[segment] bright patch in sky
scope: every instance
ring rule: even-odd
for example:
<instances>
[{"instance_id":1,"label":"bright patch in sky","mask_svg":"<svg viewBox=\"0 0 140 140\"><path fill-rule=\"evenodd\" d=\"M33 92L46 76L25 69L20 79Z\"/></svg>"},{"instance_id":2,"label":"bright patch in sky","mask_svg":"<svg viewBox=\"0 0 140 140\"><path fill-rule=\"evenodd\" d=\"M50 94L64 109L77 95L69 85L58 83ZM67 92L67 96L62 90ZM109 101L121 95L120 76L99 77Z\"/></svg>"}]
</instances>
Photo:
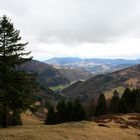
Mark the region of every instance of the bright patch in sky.
<instances>
[{"instance_id":1,"label":"bright patch in sky","mask_svg":"<svg viewBox=\"0 0 140 140\"><path fill-rule=\"evenodd\" d=\"M125 40L113 43L104 43L106 44L100 43L88 43L88 42L80 44L73 44L72 46L70 45L58 43L52 44L37 44L40 46L32 48L32 51L35 58L38 59L43 60L48 59L54 57L71 57L90 58L118 58L131 59L135 59L140 58L140 40L138 39L123 39Z\"/></svg>"}]
</instances>

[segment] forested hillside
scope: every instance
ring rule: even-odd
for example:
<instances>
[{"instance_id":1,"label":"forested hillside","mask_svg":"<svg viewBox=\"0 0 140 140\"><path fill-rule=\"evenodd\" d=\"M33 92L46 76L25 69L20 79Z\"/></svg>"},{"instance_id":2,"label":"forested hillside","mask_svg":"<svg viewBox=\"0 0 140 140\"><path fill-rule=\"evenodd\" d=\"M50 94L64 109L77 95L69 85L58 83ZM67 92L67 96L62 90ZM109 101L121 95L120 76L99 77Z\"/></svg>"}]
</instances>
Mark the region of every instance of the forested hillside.
<instances>
[{"instance_id":1,"label":"forested hillside","mask_svg":"<svg viewBox=\"0 0 140 140\"><path fill-rule=\"evenodd\" d=\"M67 88L62 91L62 94L68 97L80 97L86 101L86 100L88 101L92 99L93 98L97 97L102 93L106 93L104 92L109 91L116 88L117 89L118 87L122 87L122 89L125 89L125 87L129 87L133 88L140 87L140 65L137 65L135 66L121 70L111 73L98 75L91 78L84 82L77 83L77 85L73 87L73 85Z\"/></svg>"}]
</instances>

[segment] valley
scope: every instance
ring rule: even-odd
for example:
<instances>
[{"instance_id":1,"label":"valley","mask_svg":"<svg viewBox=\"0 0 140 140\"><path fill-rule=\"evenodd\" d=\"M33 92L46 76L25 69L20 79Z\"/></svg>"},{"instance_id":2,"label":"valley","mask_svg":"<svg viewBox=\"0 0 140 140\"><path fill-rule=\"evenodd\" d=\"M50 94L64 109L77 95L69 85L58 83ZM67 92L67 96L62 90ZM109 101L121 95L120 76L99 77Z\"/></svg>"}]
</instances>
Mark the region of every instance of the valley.
<instances>
[{"instance_id":1,"label":"valley","mask_svg":"<svg viewBox=\"0 0 140 140\"><path fill-rule=\"evenodd\" d=\"M34 60L32 62L26 63L18 68L20 71L24 70L28 72L35 73L37 73L37 83L39 84L38 93L36 94L37 98L41 99L43 103L48 102L54 105L59 101L65 98L74 98L72 99L79 97L82 102L88 102L94 99L98 98L98 96L102 93L104 93L107 98L111 97L114 90L117 90L121 95L126 87L135 88L140 86L140 76L139 78L140 72L140 65L137 65L126 68L112 72L106 72L108 73L94 75L86 71L83 71L76 69L73 70L68 68L60 68L49 65L51 64L47 64ZM113 64L116 65L122 63L124 63L117 60L112 60L113 62L116 61L117 64ZM71 64L71 62L66 62L63 60L64 65L66 63ZM82 59L74 60L76 59L72 60L77 63L77 61L79 61ZM133 61L138 64L138 59L137 61ZM102 60L102 61L108 63L104 60ZM127 60L129 63L132 62Z\"/></svg>"}]
</instances>

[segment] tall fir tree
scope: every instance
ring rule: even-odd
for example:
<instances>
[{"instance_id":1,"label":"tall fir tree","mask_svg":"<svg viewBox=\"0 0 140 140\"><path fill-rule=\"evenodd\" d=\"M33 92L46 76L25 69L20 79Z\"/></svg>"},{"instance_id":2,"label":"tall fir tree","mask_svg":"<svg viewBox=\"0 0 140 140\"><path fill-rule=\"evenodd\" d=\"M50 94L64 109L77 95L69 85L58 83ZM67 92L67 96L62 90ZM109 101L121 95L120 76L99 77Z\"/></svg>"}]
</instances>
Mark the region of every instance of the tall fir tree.
<instances>
[{"instance_id":1,"label":"tall fir tree","mask_svg":"<svg viewBox=\"0 0 140 140\"><path fill-rule=\"evenodd\" d=\"M115 90L109 104L109 113L118 113L119 109L120 99L118 92Z\"/></svg>"},{"instance_id":2,"label":"tall fir tree","mask_svg":"<svg viewBox=\"0 0 140 140\"><path fill-rule=\"evenodd\" d=\"M131 90L128 88L126 88L121 98L119 108L119 112L122 113L126 113L130 112L131 96L132 94L131 95Z\"/></svg>"},{"instance_id":3,"label":"tall fir tree","mask_svg":"<svg viewBox=\"0 0 140 140\"><path fill-rule=\"evenodd\" d=\"M46 116L45 124L51 124L49 125L56 124L56 114L53 107L50 107L48 110L48 112Z\"/></svg>"},{"instance_id":4,"label":"tall fir tree","mask_svg":"<svg viewBox=\"0 0 140 140\"><path fill-rule=\"evenodd\" d=\"M73 111L74 110L73 107L74 109L73 104L71 99L67 101L66 106L66 121L69 121L67 122L72 121Z\"/></svg>"},{"instance_id":5,"label":"tall fir tree","mask_svg":"<svg viewBox=\"0 0 140 140\"><path fill-rule=\"evenodd\" d=\"M25 46L29 43L21 43L21 41L20 32L14 28L14 26L10 19L6 16L4 14L4 16L0 18L0 97L1 117L1 121L2 127L6 127L7 126L6 122L7 116L10 112L16 113L15 112L19 113L28 108L32 102L31 98L29 97L32 97L32 92L34 80L34 75L28 73L28 74L22 71L17 71L17 66L31 60L33 58L29 57L26 57L31 53L29 52L25 52Z\"/></svg>"},{"instance_id":6,"label":"tall fir tree","mask_svg":"<svg viewBox=\"0 0 140 140\"><path fill-rule=\"evenodd\" d=\"M66 108L66 104L64 100L63 100L59 102L58 103L56 108L57 110L57 114L56 112L57 118L56 117L57 123L62 123L66 121L67 113L66 115L67 111Z\"/></svg>"},{"instance_id":7,"label":"tall fir tree","mask_svg":"<svg viewBox=\"0 0 140 140\"><path fill-rule=\"evenodd\" d=\"M137 91L135 94L135 112L140 113L140 89L135 90Z\"/></svg>"},{"instance_id":8,"label":"tall fir tree","mask_svg":"<svg viewBox=\"0 0 140 140\"><path fill-rule=\"evenodd\" d=\"M103 115L107 113L107 109L106 100L104 94L100 94L97 105L95 111L94 115L98 117L99 116Z\"/></svg>"},{"instance_id":9,"label":"tall fir tree","mask_svg":"<svg viewBox=\"0 0 140 140\"><path fill-rule=\"evenodd\" d=\"M131 92L131 96L130 109L132 113L132 111L135 112L136 102L136 97L137 99L136 95L137 97L137 93L139 93L139 89L133 89Z\"/></svg>"},{"instance_id":10,"label":"tall fir tree","mask_svg":"<svg viewBox=\"0 0 140 140\"><path fill-rule=\"evenodd\" d=\"M79 98L77 99L75 99L73 103L73 107L72 118L73 121L79 121L86 120L87 119L85 111L81 103L80 102Z\"/></svg>"}]
</instances>

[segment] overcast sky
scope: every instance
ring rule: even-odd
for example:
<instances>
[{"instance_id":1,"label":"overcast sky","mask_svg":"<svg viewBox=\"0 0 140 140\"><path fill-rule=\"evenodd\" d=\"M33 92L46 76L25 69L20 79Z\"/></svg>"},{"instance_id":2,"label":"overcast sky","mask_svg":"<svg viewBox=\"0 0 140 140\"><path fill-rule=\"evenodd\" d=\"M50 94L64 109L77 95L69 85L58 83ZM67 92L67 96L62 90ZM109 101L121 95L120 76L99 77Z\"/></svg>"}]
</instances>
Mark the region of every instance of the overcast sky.
<instances>
[{"instance_id":1,"label":"overcast sky","mask_svg":"<svg viewBox=\"0 0 140 140\"><path fill-rule=\"evenodd\" d=\"M11 18L16 28L16 29L20 29L23 41L29 41L28 50L31 50L34 58L39 60L43 60L54 57L72 57L93 58L97 57L102 58L140 58L140 0L21 0L0 0L0 16L5 14Z\"/></svg>"}]
</instances>

